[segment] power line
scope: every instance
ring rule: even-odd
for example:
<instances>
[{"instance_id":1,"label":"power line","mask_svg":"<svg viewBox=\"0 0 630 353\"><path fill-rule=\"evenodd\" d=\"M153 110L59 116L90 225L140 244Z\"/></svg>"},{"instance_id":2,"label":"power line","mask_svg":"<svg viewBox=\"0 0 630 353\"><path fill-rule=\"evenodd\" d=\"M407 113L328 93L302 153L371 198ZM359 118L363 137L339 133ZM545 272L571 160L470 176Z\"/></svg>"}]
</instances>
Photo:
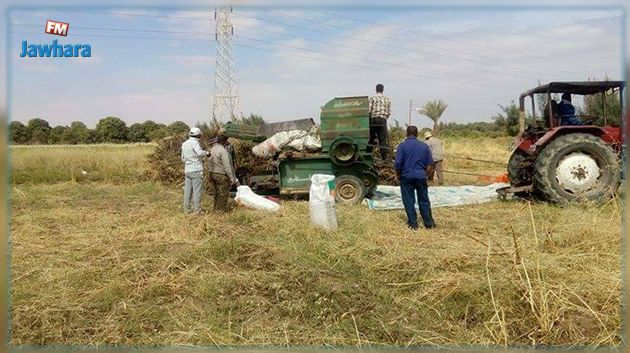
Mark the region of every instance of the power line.
<instances>
[{"instance_id":1,"label":"power line","mask_svg":"<svg viewBox=\"0 0 630 353\"><path fill-rule=\"evenodd\" d=\"M73 34L73 36L82 37L120 38L121 39L164 39L177 41L182 40L213 42L214 40L207 39L185 38L148 37L146 36L122 36L98 34ZM320 52L286 44L280 43L244 36L235 36L235 37L247 40L257 41L262 43L278 45L294 49L312 52L316 54L320 54ZM409 74L419 77L426 78L431 78L469 84L478 84L479 80L474 82L465 80L460 80L447 77L423 74L418 74L414 72ZM282 53L315 60L333 63L341 63L352 66L353 65L366 68L373 70L383 70L382 66L379 68L372 66L367 66L359 64L346 63L338 61L322 60L317 58L285 52ZM503 83L493 86L508 88L505 84L514 86L509 86L509 88L515 88L518 84L514 82L497 80L491 80L485 79L486 83L490 81ZM413 69L416 67L383 61L376 61L389 66L402 67ZM337 56L349 58L355 60L361 58L359 57L344 55L337 55ZM232 74L225 78L233 83L237 83ZM11 32L14 33L45 34L40 32ZM226 58L233 60L231 54L228 52ZM230 72L235 73L233 66L228 67ZM173 33L177 34L181 32L161 31L164 33ZM473 76L463 76L476 80L477 78ZM135 30L129 29L130 33ZM207 34L212 34L208 32Z\"/></svg>"},{"instance_id":2,"label":"power line","mask_svg":"<svg viewBox=\"0 0 630 353\"><path fill-rule=\"evenodd\" d=\"M73 34L73 36L80 37L120 38L121 39L162 39L178 41L182 40L211 42L216 41L211 39L181 38L156 37L138 36L127 35L127 36L96 34ZM235 37L247 40L257 41L268 44L273 44L299 50L308 51L319 54L320 52L280 43L244 36L239 36L235 35ZM469 81L452 79L448 79L443 77L426 75L416 75L417 77L444 79L462 83L472 83ZM394 63L379 61L389 66L404 67L415 69L414 67ZM45 35L41 32L18 32L12 31L11 33L40 34ZM357 57L345 55L339 55L337 56L346 57L352 59L361 59ZM364 67L375 70L383 70L383 68L378 68L371 66L364 66ZM317 60L319 59L307 56L298 55L296 56L308 58L313 60ZM503 81L496 81L497 82L503 82L507 84L517 84L513 82ZM232 77L227 78L232 82L236 84L236 80ZM341 63L336 61L323 60L326 62ZM229 67L231 72L235 72L234 67ZM163 31L166 33L178 33L180 32L175 32ZM470 76L464 76L474 79L477 77ZM231 54L229 54L230 60L233 60ZM350 63L344 63L350 65L355 65ZM292 53L282 52L286 54L290 54ZM485 80L488 81L494 81L496 80Z\"/></svg>"},{"instance_id":3,"label":"power line","mask_svg":"<svg viewBox=\"0 0 630 353\"><path fill-rule=\"evenodd\" d=\"M354 67L359 67L375 71L387 71L409 76L414 76L422 78L434 78L447 81L453 81L455 82L473 85L477 87L489 87L494 88L502 86L497 85L490 85L477 82L473 82L441 77L430 76L409 72L390 70L372 66L362 64L350 63L339 61L322 58L316 58L309 56L289 52L259 47L241 43L235 43L235 45L242 47L260 50L264 51L292 56L336 64L339 64Z\"/></svg>"},{"instance_id":4,"label":"power line","mask_svg":"<svg viewBox=\"0 0 630 353\"><path fill-rule=\"evenodd\" d=\"M214 33L208 32L202 32L180 31L168 31L164 30L142 29L132 29L122 28L100 27L96 27L74 26L74 25L70 28L77 29L93 30L108 31L136 32L159 33L186 34L214 35ZM10 25L15 26L22 26L39 27L42 25L30 24L10 23Z\"/></svg>"},{"instance_id":5,"label":"power line","mask_svg":"<svg viewBox=\"0 0 630 353\"><path fill-rule=\"evenodd\" d=\"M457 54L461 54L484 59L496 60L498 58L492 56L480 55L463 51L429 45L423 42L422 49L428 48L436 50L451 52ZM287 18L292 18L313 23L330 27L346 30L354 31L357 29L344 26L334 24L324 23L314 20L298 16L292 16L287 14L273 13L277 16L281 16ZM394 40L398 41L401 39L398 37L394 37L390 35L386 35L371 33L362 33L362 34L381 39ZM413 46L408 49L417 48L417 46ZM376 25L380 25L381 24L373 23ZM325 14L323 11L319 13ZM311 12L317 12L312 10L311 10Z\"/></svg>"},{"instance_id":6,"label":"power line","mask_svg":"<svg viewBox=\"0 0 630 353\"><path fill-rule=\"evenodd\" d=\"M149 29L122 28L100 27L95 27L75 26L72 28L91 30L100 30L132 32L160 33L177 34L193 34L210 35L215 34L210 32L198 32L176 31L155 30ZM245 39L250 39L268 43L269 44L275 44L290 47L294 49L303 49L298 47L297 47L249 37L239 36ZM393 63L380 60L373 60L373 61L382 63L391 66L401 66L399 63ZM39 25L31 24L19 24L11 23L11 25L24 26L39 27ZM498 80L493 81L517 85L517 83L512 81ZM467 77L473 79L478 79L478 77L467 75L462 75L463 77ZM320 40L314 39L316 41L327 43L334 46L336 44ZM415 66L403 65L402 66L413 69L417 69ZM232 60L231 53L225 53L226 57ZM227 69L234 72L233 66L228 66ZM404 59L412 59L407 57L397 56ZM355 59L357 58L345 55L345 57ZM439 65L450 66L450 65L438 63ZM490 71L492 73L497 74L500 72L494 72Z\"/></svg>"},{"instance_id":7,"label":"power line","mask_svg":"<svg viewBox=\"0 0 630 353\"><path fill-rule=\"evenodd\" d=\"M263 43L276 45L290 48L305 51L312 52L320 54L321 52L287 44L264 40L245 36L235 35L235 37L250 40L261 42ZM404 67L416 70L416 67L406 66L408 65L402 65L398 63L394 63L376 60L371 60L371 62L378 63L382 63L389 66ZM490 81L497 82L509 85L513 85L512 89L513 88L520 87L520 84L511 81L495 80L486 79L486 81ZM362 57L351 56L340 54L336 54L335 57L344 57L352 59L361 59ZM448 76L443 77L437 76L433 76L421 75L426 77L443 79ZM473 76L465 75L461 76L470 78L474 80L478 80L478 78ZM470 83L470 81L457 81L460 82Z\"/></svg>"},{"instance_id":8,"label":"power line","mask_svg":"<svg viewBox=\"0 0 630 353\"><path fill-rule=\"evenodd\" d=\"M93 34L73 34L72 37L94 37L109 38L132 39L149 39L170 40L181 41L179 40L191 41L195 41L212 42L215 40L213 39L189 38L184 38L176 37L178 38L168 37L162 37L134 36L121 36L115 35ZM46 35L45 33L41 32L14 31L9 32L15 34L33 34Z\"/></svg>"},{"instance_id":9,"label":"power line","mask_svg":"<svg viewBox=\"0 0 630 353\"><path fill-rule=\"evenodd\" d=\"M56 11L54 10L50 12L56 12L65 13L69 12L76 13L101 14L105 14L115 16L120 16L143 17L166 18L182 19L191 20L208 21L212 21L212 19L207 18L193 17L181 16L163 15L149 14L127 13L123 13L111 11L106 11L84 10L80 10L68 9L70 10Z\"/></svg>"},{"instance_id":10,"label":"power line","mask_svg":"<svg viewBox=\"0 0 630 353\"><path fill-rule=\"evenodd\" d=\"M431 37L434 37L445 40L459 43L483 49L490 50L512 53L518 56L526 56L546 60L557 63L559 59L538 55L525 53L506 50L502 48L500 49L484 45L451 38L447 36L431 33L424 31L406 29L398 26L386 25L371 21L341 15L324 11L320 11L321 13L358 22L387 27L394 29L402 30L402 32L407 32L414 33ZM580 67L587 66L596 67L591 65L566 61L563 58L562 62ZM597 69L601 69L598 66Z\"/></svg>"},{"instance_id":11,"label":"power line","mask_svg":"<svg viewBox=\"0 0 630 353\"><path fill-rule=\"evenodd\" d=\"M244 17L281 25L297 28L302 30L306 30L324 34L332 36L337 36L338 34L318 29L310 28L284 22L281 22L259 17L254 16L250 16L239 13L235 13L236 15ZM471 59L469 58L463 58L445 54L439 53L427 53L431 55L442 57L454 60L466 61L468 62L485 65L495 65L492 63ZM353 38L349 38L350 40L372 44L375 44L382 47L388 47L400 49L408 51L414 49L407 47L403 47L387 43L378 42L370 40L365 39ZM527 70L520 70L523 71L528 71L539 75L539 71ZM550 74L551 77L555 74ZM419 52L423 51L417 50Z\"/></svg>"},{"instance_id":12,"label":"power line","mask_svg":"<svg viewBox=\"0 0 630 353\"><path fill-rule=\"evenodd\" d=\"M412 60L415 62L419 61L441 66L452 68L453 65L441 62L436 62L428 60L424 58L419 58L404 56L382 51L363 48L355 46L350 45L346 43L342 46L339 44L328 41L315 38L308 38L309 41L313 41L337 47L350 48L368 52L373 55L374 53L386 55L387 57L391 57L398 58L406 60ZM494 74L504 75L507 71L506 70L498 71L489 70L484 68L476 68L475 71L485 72L489 73ZM256 28L256 31L261 31L274 34L287 34L284 32L275 31L265 28ZM243 27L254 28L250 25L240 25ZM560 77L560 76L552 74L547 74L550 76Z\"/></svg>"}]
</instances>

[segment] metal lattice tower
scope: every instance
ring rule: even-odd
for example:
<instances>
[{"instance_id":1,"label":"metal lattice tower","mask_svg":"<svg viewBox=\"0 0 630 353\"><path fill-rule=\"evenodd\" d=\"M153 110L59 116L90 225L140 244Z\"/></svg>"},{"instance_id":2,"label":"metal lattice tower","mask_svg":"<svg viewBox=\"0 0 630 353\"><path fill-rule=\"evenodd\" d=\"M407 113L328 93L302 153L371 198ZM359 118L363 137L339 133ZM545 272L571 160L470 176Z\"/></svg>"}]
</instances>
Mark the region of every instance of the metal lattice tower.
<instances>
[{"instance_id":1,"label":"metal lattice tower","mask_svg":"<svg viewBox=\"0 0 630 353\"><path fill-rule=\"evenodd\" d=\"M233 120L240 115L238 87L232 54L232 48L233 26L230 21L231 7L219 7L215 9L215 20L216 58L212 116L214 121L225 122Z\"/></svg>"}]
</instances>

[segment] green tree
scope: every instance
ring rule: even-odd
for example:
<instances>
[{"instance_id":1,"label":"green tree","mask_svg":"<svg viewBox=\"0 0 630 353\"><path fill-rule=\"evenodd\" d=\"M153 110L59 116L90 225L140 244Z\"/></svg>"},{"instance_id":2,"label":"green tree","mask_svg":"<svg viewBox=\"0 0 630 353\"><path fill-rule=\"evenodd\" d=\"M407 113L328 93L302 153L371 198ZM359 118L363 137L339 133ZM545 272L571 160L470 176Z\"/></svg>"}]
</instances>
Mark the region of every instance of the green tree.
<instances>
[{"instance_id":1,"label":"green tree","mask_svg":"<svg viewBox=\"0 0 630 353\"><path fill-rule=\"evenodd\" d=\"M90 133L86 125L78 121L76 121L71 123L69 127L64 131L62 138L63 143L68 144L86 144L94 141L90 141Z\"/></svg>"},{"instance_id":2,"label":"green tree","mask_svg":"<svg viewBox=\"0 0 630 353\"><path fill-rule=\"evenodd\" d=\"M187 124L181 121L176 121L168 125L168 130L169 134L181 134L189 132L190 128Z\"/></svg>"},{"instance_id":3,"label":"green tree","mask_svg":"<svg viewBox=\"0 0 630 353\"><path fill-rule=\"evenodd\" d=\"M536 96L536 100L537 118L540 119L547 118L548 113L545 109L547 108L548 97L546 93L542 94L537 94ZM552 99L558 102L560 101L559 96L558 94L551 94Z\"/></svg>"},{"instance_id":4,"label":"green tree","mask_svg":"<svg viewBox=\"0 0 630 353\"><path fill-rule=\"evenodd\" d=\"M167 126L164 124L157 123L151 120L147 120L141 124L144 131L145 137L145 142L153 141L159 139L166 137L168 135Z\"/></svg>"},{"instance_id":5,"label":"green tree","mask_svg":"<svg viewBox=\"0 0 630 353\"><path fill-rule=\"evenodd\" d=\"M129 126L127 134L128 136L128 141L131 142L137 143L142 142L148 142L149 140L147 136L144 128L142 124L140 123L135 123L130 126Z\"/></svg>"},{"instance_id":6,"label":"green tree","mask_svg":"<svg viewBox=\"0 0 630 353\"><path fill-rule=\"evenodd\" d=\"M406 127L402 127L399 122L398 120L394 119L394 125L389 127L388 136L390 143L390 145L395 146L404 140L406 136Z\"/></svg>"},{"instance_id":7,"label":"green tree","mask_svg":"<svg viewBox=\"0 0 630 353\"><path fill-rule=\"evenodd\" d=\"M30 138L29 132L27 127L22 123L18 121L12 121L9 126L10 140L12 144L25 144L29 142Z\"/></svg>"},{"instance_id":8,"label":"green tree","mask_svg":"<svg viewBox=\"0 0 630 353\"><path fill-rule=\"evenodd\" d=\"M433 130L437 131L439 127L439 121L441 117L445 110L448 106L445 101L439 100L432 100L425 103L423 107L418 110L419 113L426 116L433 121Z\"/></svg>"},{"instance_id":9,"label":"green tree","mask_svg":"<svg viewBox=\"0 0 630 353\"><path fill-rule=\"evenodd\" d=\"M164 124L156 124L157 128L151 130L151 131L147 132L147 137L148 137L150 141L154 141L165 138L165 137L169 135L169 131L167 126Z\"/></svg>"},{"instance_id":10,"label":"green tree","mask_svg":"<svg viewBox=\"0 0 630 353\"><path fill-rule=\"evenodd\" d=\"M606 124L621 124L621 106L618 91L611 91L613 90L601 94L597 94L584 96L584 104L583 113L589 116L600 117L592 123L597 125L604 125L604 114L606 117ZM603 113L605 109L606 114Z\"/></svg>"},{"instance_id":11,"label":"green tree","mask_svg":"<svg viewBox=\"0 0 630 353\"><path fill-rule=\"evenodd\" d=\"M503 130L510 136L515 136L518 134L519 124L519 108L513 101L507 106L498 105L501 110L498 114L493 117L492 118L499 129Z\"/></svg>"},{"instance_id":12,"label":"green tree","mask_svg":"<svg viewBox=\"0 0 630 353\"><path fill-rule=\"evenodd\" d=\"M242 117L241 122L244 124L248 125L259 126L265 124L265 120L261 116L256 114L250 113L249 117Z\"/></svg>"},{"instance_id":13,"label":"green tree","mask_svg":"<svg viewBox=\"0 0 630 353\"><path fill-rule=\"evenodd\" d=\"M102 119L97 123L96 130L97 137L99 142L108 142L119 143L127 141L127 128L125 122L120 119L116 117L107 117Z\"/></svg>"},{"instance_id":14,"label":"green tree","mask_svg":"<svg viewBox=\"0 0 630 353\"><path fill-rule=\"evenodd\" d=\"M38 118L29 120L27 126L28 134L30 138L30 143L37 144L44 144L48 143L49 136L50 134L51 128L49 124L46 120Z\"/></svg>"},{"instance_id":15,"label":"green tree","mask_svg":"<svg viewBox=\"0 0 630 353\"><path fill-rule=\"evenodd\" d=\"M49 136L48 143L51 144L59 144L63 143L63 138L65 131L69 128L66 126L55 126L55 127L51 129Z\"/></svg>"}]
</instances>

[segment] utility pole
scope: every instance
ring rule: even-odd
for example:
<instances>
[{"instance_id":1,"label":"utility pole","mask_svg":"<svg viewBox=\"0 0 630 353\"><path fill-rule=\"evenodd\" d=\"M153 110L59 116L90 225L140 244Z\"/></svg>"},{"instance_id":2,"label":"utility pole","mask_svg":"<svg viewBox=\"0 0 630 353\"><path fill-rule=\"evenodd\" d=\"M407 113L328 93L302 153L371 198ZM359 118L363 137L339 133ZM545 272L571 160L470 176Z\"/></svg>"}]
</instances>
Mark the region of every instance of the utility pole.
<instances>
[{"instance_id":1,"label":"utility pole","mask_svg":"<svg viewBox=\"0 0 630 353\"><path fill-rule=\"evenodd\" d=\"M409 102L409 113L408 122L408 126L411 126L412 114L412 99L410 99Z\"/></svg>"},{"instance_id":2,"label":"utility pole","mask_svg":"<svg viewBox=\"0 0 630 353\"><path fill-rule=\"evenodd\" d=\"M238 117L240 113L238 87L232 53L232 38L234 33L234 29L230 20L230 16L232 12L232 7L217 7L214 12L215 24L216 58L212 113L213 121L224 122L231 121Z\"/></svg>"}]
</instances>

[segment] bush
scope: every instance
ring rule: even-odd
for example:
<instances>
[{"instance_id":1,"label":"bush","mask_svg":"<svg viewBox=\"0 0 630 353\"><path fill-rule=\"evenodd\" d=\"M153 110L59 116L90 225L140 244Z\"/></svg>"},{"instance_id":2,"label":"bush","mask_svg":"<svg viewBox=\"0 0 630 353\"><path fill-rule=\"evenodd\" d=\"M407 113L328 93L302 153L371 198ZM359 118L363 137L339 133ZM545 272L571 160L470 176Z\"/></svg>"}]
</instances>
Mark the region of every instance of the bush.
<instances>
[{"instance_id":1,"label":"bush","mask_svg":"<svg viewBox=\"0 0 630 353\"><path fill-rule=\"evenodd\" d=\"M30 139L29 130L25 125L18 121L12 121L9 126L10 141L14 144L24 144L28 143Z\"/></svg>"},{"instance_id":2,"label":"bush","mask_svg":"<svg viewBox=\"0 0 630 353\"><path fill-rule=\"evenodd\" d=\"M38 144L47 144L49 137L51 129L50 125L45 119L36 118L29 120L27 127L28 135L31 143Z\"/></svg>"},{"instance_id":3,"label":"bush","mask_svg":"<svg viewBox=\"0 0 630 353\"><path fill-rule=\"evenodd\" d=\"M99 142L104 142L119 143L127 141L127 128L125 122L120 119L116 117L107 117L100 120L97 125L96 130L97 137Z\"/></svg>"}]
</instances>

